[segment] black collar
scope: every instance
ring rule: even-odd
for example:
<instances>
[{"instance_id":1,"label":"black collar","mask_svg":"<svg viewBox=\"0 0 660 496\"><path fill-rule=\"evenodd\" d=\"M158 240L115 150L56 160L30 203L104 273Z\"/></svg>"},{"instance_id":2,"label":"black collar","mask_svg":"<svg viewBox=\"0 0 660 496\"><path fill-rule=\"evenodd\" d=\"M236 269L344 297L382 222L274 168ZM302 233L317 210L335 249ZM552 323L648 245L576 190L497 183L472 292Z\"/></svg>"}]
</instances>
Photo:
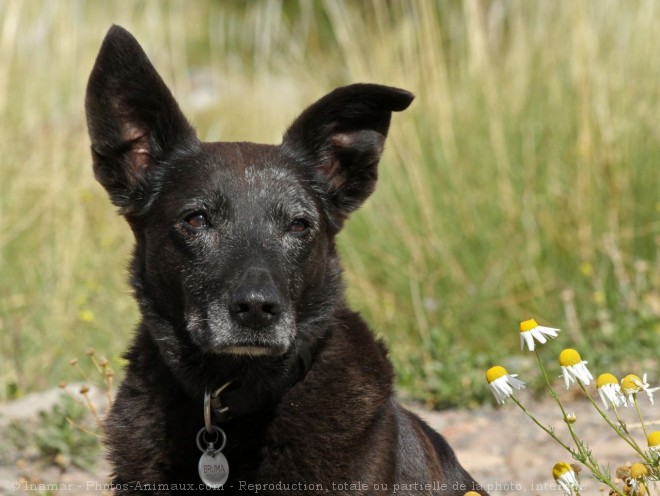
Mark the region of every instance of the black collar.
<instances>
[{"instance_id":1,"label":"black collar","mask_svg":"<svg viewBox=\"0 0 660 496\"><path fill-rule=\"evenodd\" d=\"M311 367L317 351L319 338L309 337L297 345L293 353L283 358L285 370L270 382L266 388L263 384L257 384L253 381L244 381L242 377L236 377L211 391L211 401L212 423L224 423L230 420L248 415L274 407L279 403L286 392L303 379Z\"/></svg>"}]
</instances>

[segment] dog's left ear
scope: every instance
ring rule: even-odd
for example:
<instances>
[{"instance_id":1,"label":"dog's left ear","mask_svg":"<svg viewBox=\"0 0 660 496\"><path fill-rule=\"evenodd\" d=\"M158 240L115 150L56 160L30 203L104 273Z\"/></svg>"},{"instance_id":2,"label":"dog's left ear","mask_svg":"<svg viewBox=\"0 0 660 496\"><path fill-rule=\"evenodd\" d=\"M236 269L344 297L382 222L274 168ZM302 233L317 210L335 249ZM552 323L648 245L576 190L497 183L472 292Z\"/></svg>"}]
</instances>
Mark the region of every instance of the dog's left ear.
<instances>
[{"instance_id":1,"label":"dog's left ear","mask_svg":"<svg viewBox=\"0 0 660 496\"><path fill-rule=\"evenodd\" d=\"M327 187L334 209L333 216L338 225L373 192L377 178L377 168L389 127L392 112L405 110L415 98L411 93L402 89L372 84L356 84L336 89L306 109L294 122L285 134L282 145L284 152L305 166L314 167Z\"/></svg>"}]
</instances>

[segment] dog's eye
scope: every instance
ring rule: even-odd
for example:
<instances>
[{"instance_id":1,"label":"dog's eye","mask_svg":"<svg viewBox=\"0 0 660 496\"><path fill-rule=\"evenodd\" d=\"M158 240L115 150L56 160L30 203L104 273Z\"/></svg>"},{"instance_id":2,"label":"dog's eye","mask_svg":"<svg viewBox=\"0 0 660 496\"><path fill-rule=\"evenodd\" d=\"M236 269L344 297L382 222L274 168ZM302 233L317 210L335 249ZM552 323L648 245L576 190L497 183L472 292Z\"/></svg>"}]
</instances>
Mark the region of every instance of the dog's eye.
<instances>
[{"instance_id":1,"label":"dog's eye","mask_svg":"<svg viewBox=\"0 0 660 496\"><path fill-rule=\"evenodd\" d=\"M298 234L306 232L309 229L310 225L306 220L298 218L292 221L289 226L288 231L292 233Z\"/></svg>"},{"instance_id":2,"label":"dog's eye","mask_svg":"<svg viewBox=\"0 0 660 496\"><path fill-rule=\"evenodd\" d=\"M203 230L209 226L208 219L204 213L196 212L186 217L185 220L186 227L195 230Z\"/></svg>"}]
</instances>

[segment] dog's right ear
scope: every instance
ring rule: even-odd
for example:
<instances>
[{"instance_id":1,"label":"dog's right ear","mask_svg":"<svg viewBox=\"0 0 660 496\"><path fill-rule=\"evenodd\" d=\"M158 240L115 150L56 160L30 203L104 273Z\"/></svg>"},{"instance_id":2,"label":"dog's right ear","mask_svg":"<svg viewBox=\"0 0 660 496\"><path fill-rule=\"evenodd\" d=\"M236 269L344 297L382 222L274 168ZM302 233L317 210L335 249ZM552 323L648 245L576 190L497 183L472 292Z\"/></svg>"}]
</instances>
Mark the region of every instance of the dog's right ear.
<instances>
[{"instance_id":1,"label":"dog's right ear","mask_svg":"<svg viewBox=\"0 0 660 496\"><path fill-rule=\"evenodd\" d=\"M103 42L88 82L85 105L96 178L107 190L113 203L125 214L139 213L147 204L167 159L175 149L194 147L198 142L194 131L180 110L176 101L136 40L129 32L118 26L113 26L108 32Z\"/></svg>"}]
</instances>

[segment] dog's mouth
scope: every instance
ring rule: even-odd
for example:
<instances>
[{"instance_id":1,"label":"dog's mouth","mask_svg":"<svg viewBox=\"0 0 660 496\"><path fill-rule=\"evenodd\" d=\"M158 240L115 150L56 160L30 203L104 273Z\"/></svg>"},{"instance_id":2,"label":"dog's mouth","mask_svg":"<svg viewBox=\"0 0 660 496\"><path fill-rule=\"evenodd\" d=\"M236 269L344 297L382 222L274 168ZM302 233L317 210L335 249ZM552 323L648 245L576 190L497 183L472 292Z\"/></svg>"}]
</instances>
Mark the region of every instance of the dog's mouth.
<instances>
[{"instance_id":1,"label":"dog's mouth","mask_svg":"<svg viewBox=\"0 0 660 496\"><path fill-rule=\"evenodd\" d=\"M260 356L268 356L279 355L286 351L276 347L272 347L256 345L237 345L233 346L229 346L220 350L219 353L222 353L234 355L251 357Z\"/></svg>"}]
</instances>

